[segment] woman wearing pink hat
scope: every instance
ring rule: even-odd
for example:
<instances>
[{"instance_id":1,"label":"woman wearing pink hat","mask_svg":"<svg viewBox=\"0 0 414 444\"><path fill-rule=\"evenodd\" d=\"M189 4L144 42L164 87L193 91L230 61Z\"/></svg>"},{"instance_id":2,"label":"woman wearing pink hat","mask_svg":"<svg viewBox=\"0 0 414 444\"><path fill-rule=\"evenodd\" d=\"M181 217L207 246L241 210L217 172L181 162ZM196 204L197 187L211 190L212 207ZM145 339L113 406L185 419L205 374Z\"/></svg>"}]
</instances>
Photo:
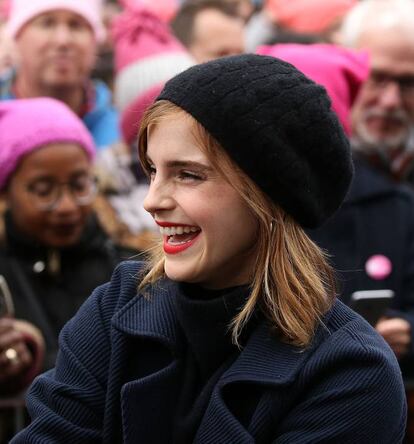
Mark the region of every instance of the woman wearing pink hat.
<instances>
[{"instance_id":1,"label":"woman wearing pink hat","mask_svg":"<svg viewBox=\"0 0 414 444\"><path fill-rule=\"evenodd\" d=\"M58 335L61 327L76 311L93 288L108 279L120 258L121 253L109 239L95 218L92 207L96 193L96 186L92 171L92 162L96 149L90 134L77 116L61 102L48 98L38 98L25 100L0 102L0 191L5 200L6 208L0 238L0 271L10 291L14 310L9 307L0 314L0 393L14 393L27 385L39 370L49 368L55 363ZM21 319L29 323L30 331L22 334ZM39 351L44 339L46 345L44 361Z\"/></svg>"}]
</instances>

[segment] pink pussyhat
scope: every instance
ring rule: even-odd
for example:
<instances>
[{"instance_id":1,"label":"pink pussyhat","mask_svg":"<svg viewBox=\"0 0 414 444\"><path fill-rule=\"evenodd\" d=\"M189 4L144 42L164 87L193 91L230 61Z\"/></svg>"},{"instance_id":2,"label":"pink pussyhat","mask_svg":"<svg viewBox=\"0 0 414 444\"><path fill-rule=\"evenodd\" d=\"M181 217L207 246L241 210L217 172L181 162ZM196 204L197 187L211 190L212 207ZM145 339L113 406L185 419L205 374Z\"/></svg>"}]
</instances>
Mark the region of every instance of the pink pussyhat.
<instances>
[{"instance_id":1,"label":"pink pussyhat","mask_svg":"<svg viewBox=\"0 0 414 444\"><path fill-rule=\"evenodd\" d=\"M78 116L62 102L51 98L34 98L5 101L0 102L0 190L4 188L9 178L16 169L24 156L47 145L57 143L74 143L80 146L86 153L91 162L94 157L96 149L92 138L88 130Z\"/></svg>"},{"instance_id":2,"label":"pink pussyhat","mask_svg":"<svg viewBox=\"0 0 414 444\"><path fill-rule=\"evenodd\" d=\"M179 8L179 0L120 0L120 3L125 7L133 7L134 4L143 7L152 12L157 16L163 21L167 23L174 17L176 13Z\"/></svg>"},{"instance_id":3,"label":"pink pussyhat","mask_svg":"<svg viewBox=\"0 0 414 444\"><path fill-rule=\"evenodd\" d=\"M172 34L167 24L152 12L134 2L131 2L121 15L116 18L113 24L113 37L114 41L116 74L114 90L114 97L116 106L121 113L121 124L124 140L129 143L136 137L140 119L144 111L161 90L164 83L175 75L195 64L193 60L185 48Z\"/></svg>"},{"instance_id":4,"label":"pink pussyhat","mask_svg":"<svg viewBox=\"0 0 414 444\"><path fill-rule=\"evenodd\" d=\"M90 25L95 35L96 40L99 42L103 41L105 37L105 30L102 21L102 0L11 0L11 6L7 28L9 35L15 38L23 27L30 21L37 16L46 12L54 10L67 10L76 13L85 19Z\"/></svg>"},{"instance_id":5,"label":"pink pussyhat","mask_svg":"<svg viewBox=\"0 0 414 444\"><path fill-rule=\"evenodd\" d=\"M278 44L271 46L262 46L257 49L257 54L268 55L281 59L290 63L315 82L325 87L332 102L332 106L349 137L351 133L350 112L354 101L363 83L369 75L369 60L368 53L364 51L358 51L334 45L324 44L314 44L310 45L298 44Z\"/></svg>"}]
</instances>

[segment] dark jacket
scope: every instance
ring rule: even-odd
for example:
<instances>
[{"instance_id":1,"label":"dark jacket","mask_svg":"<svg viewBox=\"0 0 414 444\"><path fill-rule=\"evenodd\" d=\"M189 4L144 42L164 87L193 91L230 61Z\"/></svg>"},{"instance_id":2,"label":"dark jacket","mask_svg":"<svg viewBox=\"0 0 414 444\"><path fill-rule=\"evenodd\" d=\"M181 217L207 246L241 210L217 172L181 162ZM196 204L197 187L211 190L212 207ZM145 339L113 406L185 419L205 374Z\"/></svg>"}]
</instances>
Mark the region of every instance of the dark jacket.
<instances>
[{"instance_id":1,"label":"dark jacket","mask_svg":"<svg viewBox=\"0 0 414 444\"><path fill-rule=\"evenodd\" d=\"M304 351L281 342L269 334L268 326L262 321L252 331L243 349L228 368L218 377L194 440L197 444L298 443L314 443L318 442L394 444L402 442L406 417L405 396L398 364L392 352L379 335L361 318L337 300L319 327L311 346ZM98 288L64 329L60 337L60 349L56 369L38 378L33 385L27 398L32 424L14 439L11 443L126 443L158 444L171 442L172 423L180 388L178 353L183 340L177 321L175 300L179 285L166 279L149 291L147 297L136 295L140 263L128 262L117 268L110 283ZM256 401L246 428L242 425L231 406L248 394Z\"/></svg>"},{"instance_id":2,"label":"dark jacket","mask_svg":"<svg viewBox=\"0 0 414 444\"><path fill-rule=\"evenodd\" d=\"M15 308L15 317L29 321L40 329L46 341L46 352L44 370L54 366L58 347L58 335L65 323L73 316L95 287L109 280L117 263L129 257L116 247L102 230L94 217L90 218L79 242L70 248L58 249L49 249L39 245L23 235L14 225L10 213L5 214L5 239L0 244L0 272L6 279L11 291Z\"/></svg>"},{"instance_id":3,"label":"dark jacket","mask_svg":"<svg viewBox=\"0 0 414 444\"><path fill-rule=\"evenodd\" d=\"M358 157L355 161L355 176L349 193L341 209L320 229L309 231L310 236L329 253L339 278L340 294L341 300L348 304L352 293L359 290L392 289L395 293L392 309L388 314L406 319L411 325L412 338L410 355L402 363L408 373L412 373L411 368L414 355L414 194L412 190L402 185L395 183L371 167ZM374 280L366 273L365 266L369 258L378 254L386 256L392 262L392 273L382 280Z\"/></svg>"}]
</instances>

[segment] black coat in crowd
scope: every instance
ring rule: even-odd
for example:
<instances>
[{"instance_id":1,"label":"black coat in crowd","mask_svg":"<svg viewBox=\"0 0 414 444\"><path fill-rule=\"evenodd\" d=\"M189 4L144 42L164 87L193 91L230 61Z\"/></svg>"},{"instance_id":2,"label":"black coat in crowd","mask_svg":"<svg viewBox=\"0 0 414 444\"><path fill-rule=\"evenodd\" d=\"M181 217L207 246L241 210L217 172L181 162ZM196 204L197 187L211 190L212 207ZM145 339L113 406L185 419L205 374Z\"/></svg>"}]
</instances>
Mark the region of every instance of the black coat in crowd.
<instances>
[{"instance_id":1,"label":"black coat in crowd","mask_svg":"<svg viewBox=\"0 0 414 444\"><path fill-rule=\"evenodd\" d=\"M400 184L395 183L371 167L363 159L355 158L355 177L349 193L341 209L321 229L309 231L310 236L331 255L331 260L337 271L340 296L345 303L349 303L351 294L358 290L391 289L396 293L391 308L387 315L406 319L411 325L412 340L410 354L400 362L406 377L414 377L414 223L414 194L412 190ZM391 261L392 271L388 276L380 280L372 279L365 269L367 261L374 255L383 255Z\"/></svg>"},{"instance_id":2,"label":"black coat in crowd","mask_svg":"<svg viewBox=\"0 0 414 444\"><path fill-rule=\"evenodd\" d=\"M109 280L116 265L122 260L127 258L131 255L117 248L103 231L94 216L90 218L80 240L76 245L62 249L51 249L43 247L29 239L16 228L9 213L5 214L5 236L0 245L0 274L4 276L10 288L15 308L15 317L29 321L40 329L46 341L46 352L44 370L54 366L58 345L58 336L62 327L77 311L81 305L97 286Z\"/></svg>"}]
</instances>

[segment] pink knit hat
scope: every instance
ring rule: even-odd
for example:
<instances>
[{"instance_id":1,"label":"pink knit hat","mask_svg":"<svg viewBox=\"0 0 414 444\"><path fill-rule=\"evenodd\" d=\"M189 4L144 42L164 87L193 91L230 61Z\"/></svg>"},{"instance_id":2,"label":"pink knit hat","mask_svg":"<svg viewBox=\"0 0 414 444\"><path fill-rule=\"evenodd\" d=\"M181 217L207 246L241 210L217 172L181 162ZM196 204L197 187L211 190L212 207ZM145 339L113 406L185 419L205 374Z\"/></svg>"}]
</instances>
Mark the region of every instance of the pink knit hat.
<instances>
[{"instance_id":1,"label":"pink knit hat","mask_svg":"<svg viewBox=\"0 0 414 444\"><path fill-rule=\"evenodd\" d=\"M345 15L352 7L358 3L358 0L267 0L266 7L273 19L280 25L299 33L321 33L329 29L330 26L334 24L337 19Z\"/></svg>"},{"instance_id":2,"label":"pink knit hat","mask_svg":"<svg viewBox=\"0 0 414 444\"><path fill-rule=\"evenodd\" d=\"M11 0L11 8L7 28L9 34L15 38L24 25L37 16L48 11L61 9L73 12L81 16L89 23L93 30L97 41L100 42L104 40L105 34L105 30L101 19L102 5L102 0Z\"/></svg>"},{"instance_id":3,"label":"pink knit hat","mask_svg":"<svg viewBox=\"0 0 414 444\"><path fill-rule=\"evenodd\" d=\"M364 51L359 51L328 44L314 44L310 45L294 44L277 44L272 46L262 46L257 49L258 54L273 56L288 62L293 65L311 79L325 87L332 101L332 107L338 116L347 134L351 134L350 114L351 108L362 84L367 78L369 74L369 60L368 53Z\"/></svg>"},{"instance_id":4,"label":"pink knit hat","mask_svg":"<svg viewBox=\"0 0 414 444\"><path fill-rule=\"evenodd\" d=\"M123 129L124 139L129 142L137 133L138 123L138 116L142 116L143 111L148 105L148 97L151 96L150 90L155 91L158 87L160 91L163 84L172 77L191 66L195 63L181 43L172 35L167 25L152 12L135 3L131 3L120 16L116 18L113 24L113 29L115 52L115 65L117 73L115 81L114 94L115 103L121 114L121 125ZM135 122L133 130L124 130L130 124L124 122Z\"/></svg>"},{"instance_id":5,"label":"pink knit hat","mask_svg":"<svg viewBox=\"0 0 414 444\"><path fill-rule=\"evenodd\" d=\"M49 98L35 98L14 100L0 102L0 190L4 188L9 178L25 155L46 145L58 142L72 142L78 144L86 153L92 162L96 149L91 135L80 119L62 102Z\"/></svg>"}]
</instances>

